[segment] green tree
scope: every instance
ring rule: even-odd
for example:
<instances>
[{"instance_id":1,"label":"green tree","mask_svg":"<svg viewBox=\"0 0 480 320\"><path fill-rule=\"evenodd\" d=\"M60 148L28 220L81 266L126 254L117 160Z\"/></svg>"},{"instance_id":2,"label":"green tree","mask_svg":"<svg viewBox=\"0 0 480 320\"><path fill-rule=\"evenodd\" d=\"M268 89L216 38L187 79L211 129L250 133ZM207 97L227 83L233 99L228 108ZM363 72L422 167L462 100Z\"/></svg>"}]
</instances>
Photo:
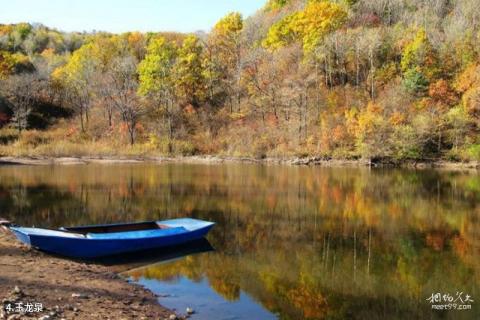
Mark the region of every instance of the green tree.
<instances>
[{"instance_id":1,"label":"green tree","mask_svg":"<svg viewBox=\"0 0 480 320\"><path fill-rule=\"evenodd\" d=\"M407 90L414 93L418 93L422 94L426 92L429 86L429 82L427 78L425 76L419 69L420 68L413 68L405 71L403 75L404 79L403 83Z\"/></svg>"},{"instance_id":2,"label":"green tree","mask_svg":"<svg viewBox=\"0 0 480 320\"><path fill-rule=\"evenodd\" d=\"M174 126L173 122L174 118L177 99L175 87L174 68L177 60L178 50L174 44L168 41L163 37L158 37L151 40L147 48L145 59L139 64L138 69L140 83L139 90L140 95L147 97L158 102L155 106L157 113L164 115L168 122L169 152L172 152L172 145Z\"/></svg>"},{"instance_id":3,"label":"green tree","mask_svg":"<svg viewBox=\"0 0 480 320\"><path fill-rule=\"evenodd\" d=\"M405 46L400 64L403 75L405 87L415 93L420 94L424 94L429 84L437 78L439 74L438 57L436 51L428 40L425 30L420 29L413 40Z\"/></svg>"},{"instance_id":4,"label":"green tree","mask_svg":"<svg viewBox=\"0 0 480 320\"><path fill-rule=\"evenodd\" d=\"M138 67L139 77L140 81L139 92L142 95L146 95L153 94L157 96L162 95L164 96L173 86L173 80L172 73L177 56L177 48L173 43L169 42L168 43L164 37L159 37L151 40L147 48L147 52L145 58L140 63Z\"/></svg>"},{"instance_id":5,"label":"green tree","mask_svg":"<svg viewBox=\"0 0 480 320\"><path fill-rule=\"evenodd\" d=\"M175 77L175 86L177 91L177 95L187 103L192 105L195 107L199 107L204 97L204 81L202 59L202 53L203 49L198 38L193 35L189 35L184 41L182 46L178 51L178 57L174 67Z\"/></svg>"}]
</instances>

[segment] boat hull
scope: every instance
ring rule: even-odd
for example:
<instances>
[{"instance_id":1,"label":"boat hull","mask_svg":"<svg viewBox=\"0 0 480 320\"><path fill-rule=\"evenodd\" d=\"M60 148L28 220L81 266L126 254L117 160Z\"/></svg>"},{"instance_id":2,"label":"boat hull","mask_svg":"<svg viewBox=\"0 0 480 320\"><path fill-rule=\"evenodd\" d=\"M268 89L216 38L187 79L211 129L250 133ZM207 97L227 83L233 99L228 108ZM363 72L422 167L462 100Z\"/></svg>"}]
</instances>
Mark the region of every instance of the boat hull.
<instances>
[{"instance_id":1,"label":"boat hull","mask_svg":"<svg viewBox=\"0 0 480 320\"><path fill-rule=\"evenodd\" d=\"M204 226L199 226L193 229L185 229L173 234L166 234L151 232L143 237L141 231L138 237L127 236L128 233L120 234L114 234L109 238L107 233L100 238L78 237L64 237L60 234L51 235L45 234L37 234L24 230L27 228L10 228L19 240L26 244L43 251L73 258L88 259L128 253L178 245L205 237L214 224L205 222Z\"/></svg>"}]
</instances>

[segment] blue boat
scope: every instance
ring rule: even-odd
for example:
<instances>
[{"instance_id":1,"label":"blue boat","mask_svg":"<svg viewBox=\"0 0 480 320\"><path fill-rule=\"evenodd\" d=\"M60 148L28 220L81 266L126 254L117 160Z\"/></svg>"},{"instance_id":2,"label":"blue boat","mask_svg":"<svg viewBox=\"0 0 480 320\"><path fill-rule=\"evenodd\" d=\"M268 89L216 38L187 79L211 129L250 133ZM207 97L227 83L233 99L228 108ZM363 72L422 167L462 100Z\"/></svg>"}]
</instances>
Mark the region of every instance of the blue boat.
<instances>
[{"instance_id":1,"label":"blue boat","mask_svg":"<svg viewBox=\"0 0 480 320\"><path fill-rule=\"evenodd\" d=\"M102 225L78 227L62 228L56 230L10 226L10 230L14 233L19 240L28 245L46 252L79 259L90 259L158 248L178 245L203 238L209 231L215 223L195 219L185 218L181 219L136 223Z\"/></svg>"}]
</instances>

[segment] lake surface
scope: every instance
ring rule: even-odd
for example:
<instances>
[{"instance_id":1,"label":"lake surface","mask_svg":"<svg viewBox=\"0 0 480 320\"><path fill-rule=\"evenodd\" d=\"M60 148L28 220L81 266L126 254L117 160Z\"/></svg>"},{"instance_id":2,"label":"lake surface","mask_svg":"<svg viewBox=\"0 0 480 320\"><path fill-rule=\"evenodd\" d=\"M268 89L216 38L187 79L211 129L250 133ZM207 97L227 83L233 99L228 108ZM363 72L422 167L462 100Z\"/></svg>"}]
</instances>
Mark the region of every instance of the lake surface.
<instances>
[{"instance_id":1,"label":"lake surface","mask_svg":"<svg viewBox=\"0 0 480 320\"><path fill-rule=\"evenodd\" d=\"M184 313L186 306L196 310L195 319L480 319L480 178L479 174L430 171L413 171L390 169L319 168L238 164L206 165L169 164L162 165L143 164L133 165L44 166L0 166L0 215L25 226L57 227L70 225L149 220L188 216L217 222L207 239L213 250L195 250L135 266L127 275L160 295L159 303ZM433 311L429 297L437 293L450 296L460 305L458 298L471 300L471 310Z\"/></svg>"}]
</instances>

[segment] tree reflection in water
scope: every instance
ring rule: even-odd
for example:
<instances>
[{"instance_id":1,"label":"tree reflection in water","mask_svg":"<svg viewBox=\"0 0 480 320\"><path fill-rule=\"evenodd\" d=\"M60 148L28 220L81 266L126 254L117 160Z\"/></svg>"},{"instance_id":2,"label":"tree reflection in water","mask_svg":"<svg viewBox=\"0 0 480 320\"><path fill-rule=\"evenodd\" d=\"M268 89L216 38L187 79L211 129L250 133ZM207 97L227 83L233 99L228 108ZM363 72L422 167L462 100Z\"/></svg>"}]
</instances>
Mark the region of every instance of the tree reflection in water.
<instances>
[{"instance_id":1,"label":"tree reflection in water","mask_svg":"<svg viewBox=\"0 0 480 320\"><path fill-rule=\"evenodd\" d=\"M480 318L478 308L465 312L432 313L426 298L434 292L453 293L463 291L479 299L480 197L480 180L478 174L429 171L383 170L243 165L186 165L180 164L144 165L97 165L66 167L48 167L8 166L0 167L0 211L8 218L20 224L53 227L69 225L145 220L187 216L218 222L208 238L217 251L188 257L172 262L155 265L134 271L131 276L169 281L183 277L197 282L206 279L211 287L227 301L235 301L243 291L282 319L366 318L375 319L429 318L439 316L454 319Z\"/></svg>"}]
</instances>

